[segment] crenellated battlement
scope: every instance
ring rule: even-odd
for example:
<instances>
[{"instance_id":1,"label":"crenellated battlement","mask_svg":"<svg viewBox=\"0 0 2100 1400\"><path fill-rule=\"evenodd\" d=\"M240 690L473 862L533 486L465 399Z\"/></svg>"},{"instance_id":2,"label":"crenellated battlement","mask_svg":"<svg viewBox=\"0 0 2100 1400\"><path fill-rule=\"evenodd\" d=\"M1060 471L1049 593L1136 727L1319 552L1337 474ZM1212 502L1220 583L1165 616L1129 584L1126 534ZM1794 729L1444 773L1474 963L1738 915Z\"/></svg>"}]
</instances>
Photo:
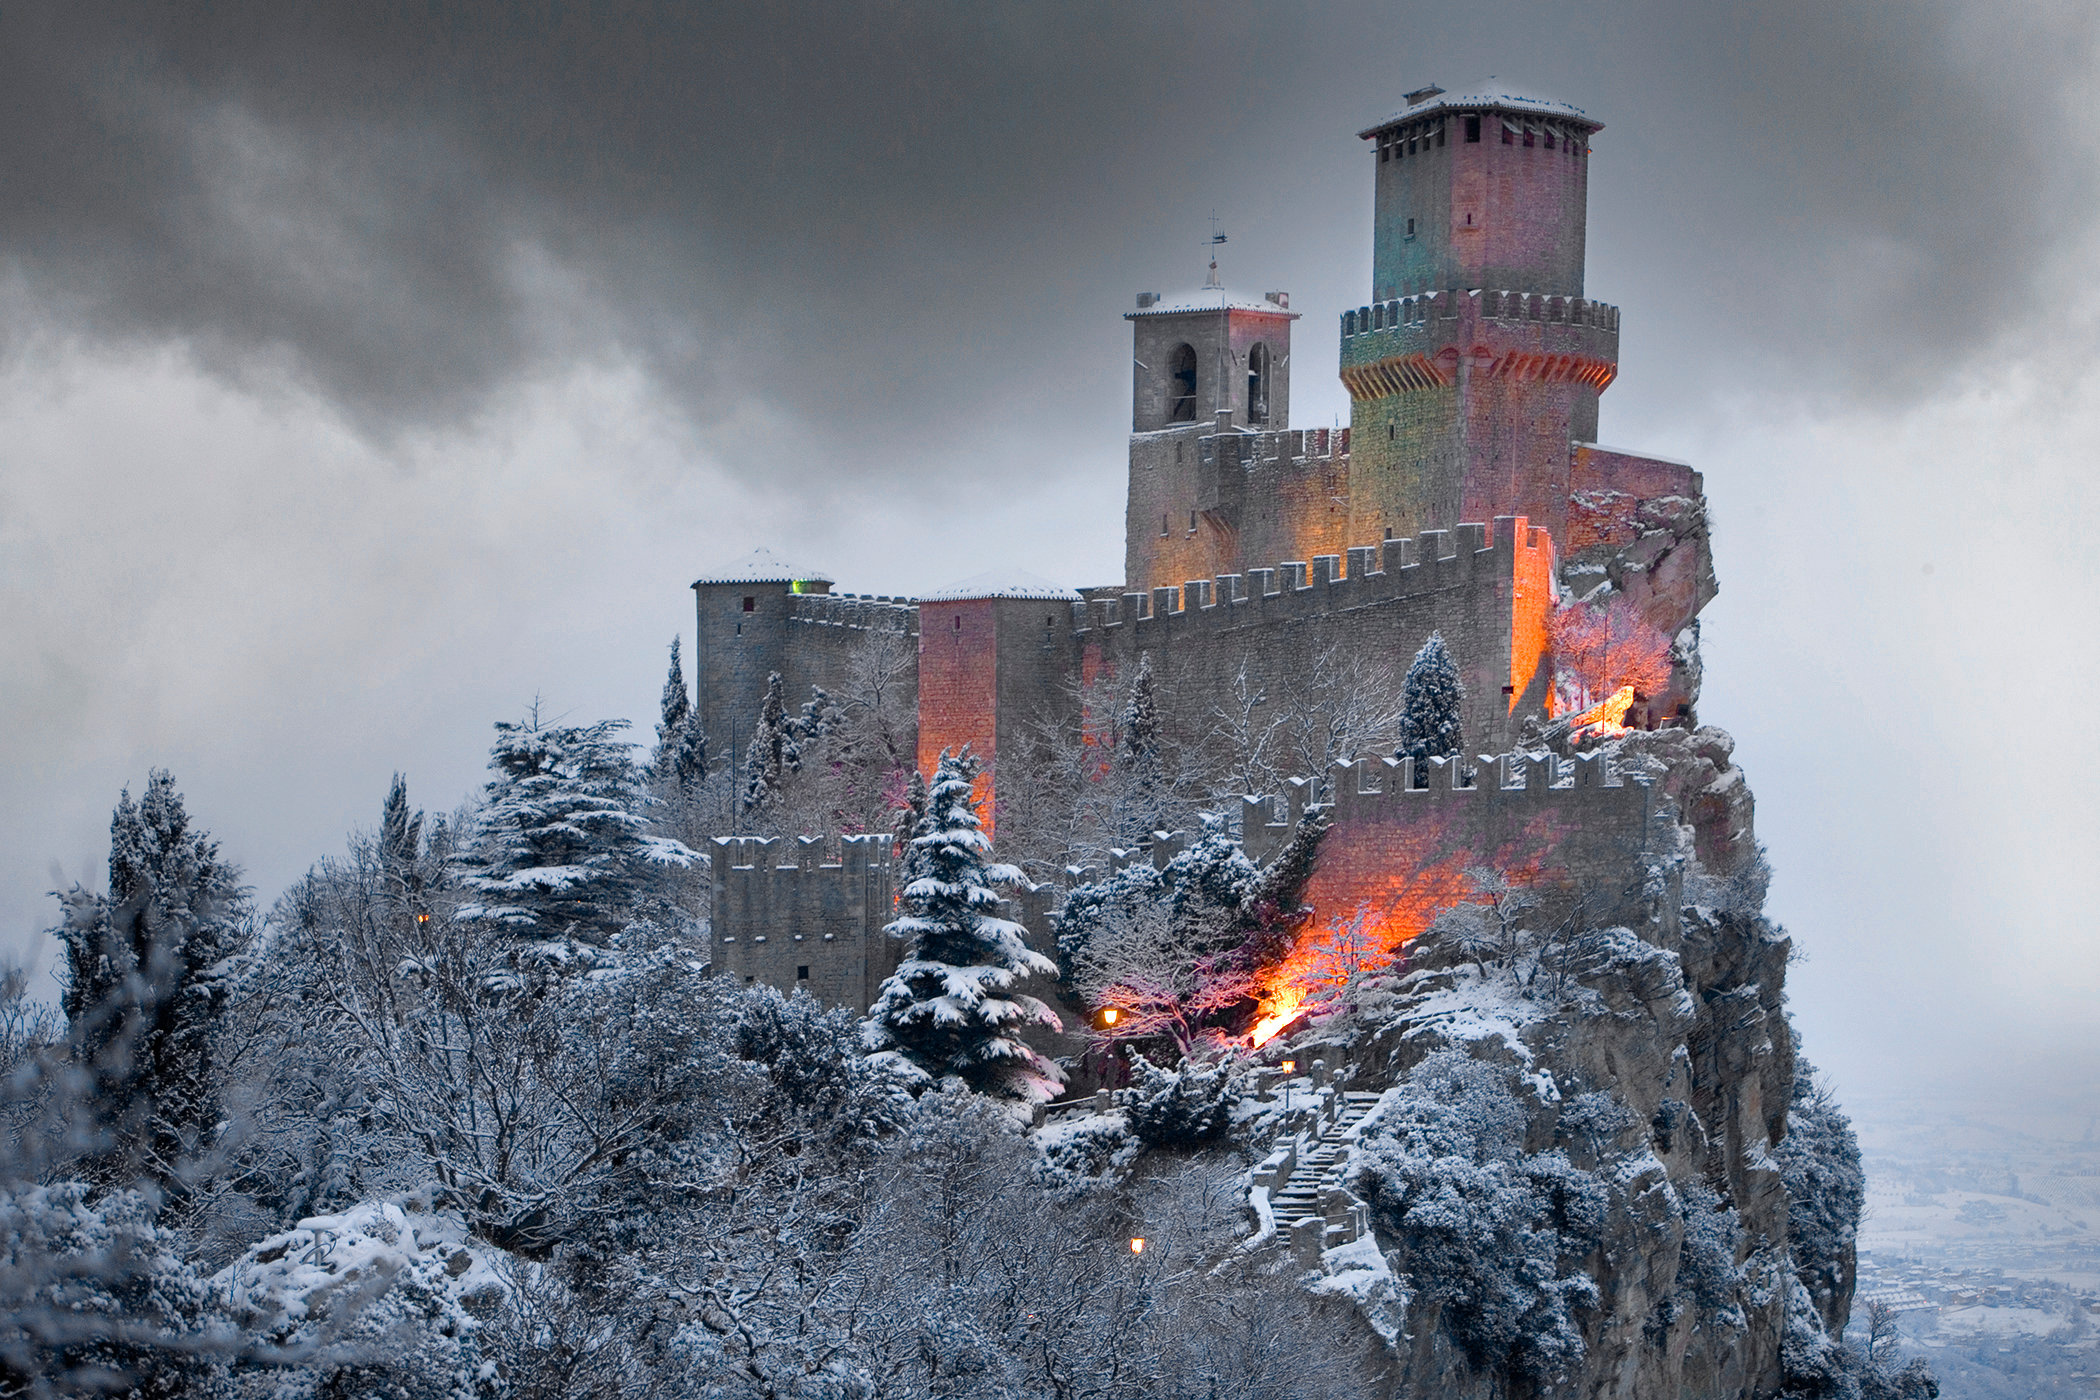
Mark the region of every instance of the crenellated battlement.
<instances>
[{"instance_id":1,"label":"crenellated battlement","mask_svg":"<svg viewBox=\"0 0 2100 1400\"><path fill-rule=\"evenodd\" d=\"M1580 808L1613 815L1647 812L1648 780L1621 772L1606 754L1580 754L1568 760L1548 752L1515 751L1466 757L1395 758L1373 755L1334 765L1318 790L1336 827L1442 817L1453 804L1494 804L1502 816L1521 818L1527 810L1567 812ZM1290 780L1281 793L1241 798L1243 844L1252 859L1265 860L1284 843L1315 798L1316 784L1304 778Z\"/></svg>"},{"instance_id":2,"label":"crenellated battlement","mask_svg":"<svg viewBox=\"0 0 2100 1400\"><path fill-rule=\"evenodd\" d=\"M909 635L916 635L918 611L917 600L900 597L846 593L788 594L788 622L809 625L832 626L865 631L899 631Z\"/></svg>"},{"instance_id":3,"label":"crenellated battlement","mask_svg":"<svg viewBox=\"0 0 2100 1400\"><path fill-rule=\"evenodd\" d=\"M1616 306L1579 297L1487 289L1436 291L1367 305L1341 313L1341 334L1344 341L1374 332L1424 326L1437 321L1457 321L1470 308L1480 319L1587 326L1618 333L1621 313Z\"/></svg>"},{"instance_id":4,"label":"crenellated battlement","mask_svg":"<svg viewBox=\"0 0 2100 1400\"><path fill-rule=\"evenodd\" d=\"M1354 400L1380 399L1420 389L1454 386L1461 362L1470 357L1479 374L1581 383L1601 392L1616 375L1619 315L1617 307L1576 297L1500 290L1433 292L1369 305L1343 313L1340 375Z\"/></svg>"},{"instance_id":5,"label":"crenellated battlement","mask_svg":"<svg viewBox=\"0 0 2100 1400\"><path fill-rule=\"evenodd\" d=\"M1544 531L1531 527L1525 517L1498 517L1492 525L1473 523L1347 550L1345 555L1325 555L1235 574L1073 604L1073 627L1086 640L1121 638L1126 645L1152 646L1166 634L1242 626L1252 622L1333 614L1354 608L1466 586L1486 574L1507 575L1521 555L1543 553L1550 561L1553 544Z\"/></svg>"},{"instance_id":6,"label":"crenellated battlement","mask_svg":"<svg viewBox=\"0 0 2100 1400\"><path fill-rule=\"evenodd\" d=\"M1215 433L1200 436L1197 443L1200 465L1206 468L1236 466L1251 472L1265 466L1303 469L1345 464L1349 455L1349 428L1324 429Z\"/></svg>"}]
</instances>

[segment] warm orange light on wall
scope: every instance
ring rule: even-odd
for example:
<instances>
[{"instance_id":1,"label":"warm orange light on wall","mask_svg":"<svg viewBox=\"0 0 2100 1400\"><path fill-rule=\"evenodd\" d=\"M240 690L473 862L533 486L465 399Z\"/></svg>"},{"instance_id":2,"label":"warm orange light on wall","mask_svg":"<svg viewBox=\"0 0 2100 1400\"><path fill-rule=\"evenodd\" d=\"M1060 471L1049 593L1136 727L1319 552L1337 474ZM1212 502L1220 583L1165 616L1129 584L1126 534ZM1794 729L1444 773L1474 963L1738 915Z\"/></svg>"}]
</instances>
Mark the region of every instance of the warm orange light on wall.
<instances>
[{"instance_id":1,"label":"warm orange light on wall","mask_svg":"<svg viewBox=\"0 0 2100 1400\"><path fill-rule=\"evenodd\" d=\"M1130 1251L1135 1255L1142 1255L1148 1241L1143 1237L1132 1237L1129 1242Z\"/></svg>"},{"instance_id":2,"label":"warm orange light on wall","mask_svg":"<svg viewBox=\"0 0 2100 1400\"><path fill-rule=\"evenodd\" d=\"M1524 517L1515 520L1515 564L1511 603L1508 712L1514 713L1547 655L1554 600L1554 543L1547 530L1530 528Z\"/></svg>"},{"instance_id":3,"label":"warm orange light on wall","mask_svg":"<svg viewBox=\"0 0 2100 1400\"><path fill-rule=\"evenodd\" d=\"M1635 688L1629 683L1605 699L1571 718L1572 731L1579 734L1586 729L1593 729L1603 737L1616 737L1627 732L1623 722L1635 698Z\"/></svg>"}]
</instances>

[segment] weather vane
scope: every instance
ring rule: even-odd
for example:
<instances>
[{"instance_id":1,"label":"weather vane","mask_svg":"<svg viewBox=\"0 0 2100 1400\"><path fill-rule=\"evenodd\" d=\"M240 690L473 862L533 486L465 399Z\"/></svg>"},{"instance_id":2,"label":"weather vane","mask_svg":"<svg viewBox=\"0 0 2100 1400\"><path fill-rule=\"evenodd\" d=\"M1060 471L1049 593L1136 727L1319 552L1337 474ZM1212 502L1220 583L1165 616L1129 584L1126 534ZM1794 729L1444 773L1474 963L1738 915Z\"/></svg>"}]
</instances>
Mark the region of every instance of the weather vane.
<instances>
[{"instance_id":1,"label":"weather vane","mask_svg":"<svg viewBox=\"0 0 2100 1400\"><path fill-rule=\"evenodd\" d=\"M1215 288L1222 285L1219 279L1216 246L1227 243L1227 235L1219 230L1217 217L1214 209L1210 215L1211 232L1206 244L1210 253L1209 274L1206 287Z\"/></svg>"}]
</instances>

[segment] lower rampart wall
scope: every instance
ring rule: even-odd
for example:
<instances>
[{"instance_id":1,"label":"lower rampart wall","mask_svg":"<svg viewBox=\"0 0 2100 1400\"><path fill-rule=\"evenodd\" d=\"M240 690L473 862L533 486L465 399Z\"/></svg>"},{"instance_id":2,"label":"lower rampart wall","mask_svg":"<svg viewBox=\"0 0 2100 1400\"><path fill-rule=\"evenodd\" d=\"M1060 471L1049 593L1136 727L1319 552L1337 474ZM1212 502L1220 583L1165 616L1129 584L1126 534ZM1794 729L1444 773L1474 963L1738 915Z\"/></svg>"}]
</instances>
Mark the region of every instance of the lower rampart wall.
<instances>
[{"instance_id":1,"label":"lower rampart wall","mask_svg":"<svg viewBox=\"0 0 2100 1400\"><path fill-rule=\"evenodd\" d=\"M1324 786L1330 798L1330 829L1323 839L1306 897L1320 923L1346 922L1361 907L1383 943L1415 937L1441 911L1469 894L1468 869L1480 866L1505 875L1543 899L1542 918L1557 919L1581 904L1585 920L1596 925L1639 916L1641 853L1646 850L1654 804L1651 784L1614 773L1608 759L1586 755L1565 761L1548 754L1512 753L1460 761L1369 758L1333 769ZM1286 842L1311 793L1311 784L1299 782L1277 798L1244 800L1243 841L1250 857L1264 861Z\"/></svg>"}]
</instances>

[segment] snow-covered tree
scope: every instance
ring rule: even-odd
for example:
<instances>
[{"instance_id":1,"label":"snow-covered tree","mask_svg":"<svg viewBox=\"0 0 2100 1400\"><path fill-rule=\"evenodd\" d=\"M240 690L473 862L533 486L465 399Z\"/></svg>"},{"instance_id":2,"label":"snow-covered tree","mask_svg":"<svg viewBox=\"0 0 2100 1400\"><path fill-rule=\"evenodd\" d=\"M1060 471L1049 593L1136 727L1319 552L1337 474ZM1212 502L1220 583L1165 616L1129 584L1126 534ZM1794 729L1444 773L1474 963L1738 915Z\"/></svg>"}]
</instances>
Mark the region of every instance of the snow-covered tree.
<instances>
[{"instance_id":1,"label":"snow-covered tree","mask_svg":"<svg viewBox=\"0 0 2100 1400\"><path fill-rule=\"evenodd\" d=\"M63 1003L73 1059L89 1075L92 1150L81 1170L93 1180L121 1185L143 1177L166 1189L183 1189L182 1164L210 1146L219 1120L222 1065L221 1022L240 956L251 942L247 897L236 867L221 858L216 843L191 827L182 799L167 771L154 769L139 803L124 791L112 817L108 894L96 895L76 885L62 895L63 919L53 931L65 950Z\"/></svg>"},{"instance_id":2,"label":"snow-covered tree","mask_svg":"<svg viewBox=\"0 0 2100 1400\"><path fill-rule=\"evenodd\" d=\"M889 935L907 941L903 962L885 982L868 1018L875 1050L933 1082L953 1077L980 1091L1013 1098L1047 1099L1062 1080L1062 1072L1022 1040L1019 1032L1032 1025L1062 1028L1057 1016L1041 1000L1014 990L1029 975L1055 975L1055 963L1027 946L1022 925L996 916L1003 901L997 890L1024 878L1014 867L992 863L971 787L978 767L966 747L958 754L943 753L928 792L926 815L917 823L903 859L902 915L886 928Z\"/></svg>"},{"instance_id":3,"label":"snow-covered tree","mask_svg":"<svg viewBox=\"0 0 2100 1400\"><path fill-rule=\"evenodd\" d=\"M1594 1306L1600 1297L1594 1280L1578 1266L1600 1237L1611 1198L1598 1176L1573 1167L1564 1151L1525 1152L1526 1111L1513 1094L1510 1071L1455 1050L1434 1051L1383 1097L1362 1130L1351 1184L1377 1211L1382 1239L1392 1242L1395 1269L1404 1268L1421 1295L1439 1305L1433 1314L1476 1366L1493 1365L1539 1381L1558 1376L1582 1359L1586 1348L1575 1310Z\"/></svg>"},{"instance_id":4,"label":"snow-covered tree","mask_svg":"<svg viewBox=\"0 0 2100 1400\"><path fill-rule=\"evenodd\" d=\"M683 674L679 638L675 637L670 646L669 670L662 695L651 768L667 795L682 794L706 779L708 738L701 727L699 715L691 703Z\"/></svg>"},{"instance_id":5,"label":"snow-covered tree","mask_svg":"<svg viewBox=\"0 0 2100 1400\"><path fill-rule=\"evenodd\" d=\"M543 725L536 706L524 722L498 722L489 767L494 771L476 829L461 862L462 883L474 898L458 910L459 919L499 923L519 938L546 945L604 944L634 920L656 869L689 866L697 855L678 841L650 834L644 811L649 801L627 744L616 737L627 725L613 719L581 727Z\"/></svg>"},{"instance_id":6,"label":"snow-covered tree","mask_svg":"<svg viewBox=\"0 0 2100 1400\"><path fill-rule=\"evenodd\" d=\"M1463 749L1462 716L1464 692L1457 668L1439 632L1434 632L1409 665L1403 683L1403 712L1398 756L1422 759L1459 753Z\"/></svg>"},{"instance_id":7,"label":"snow-covered tree","mask_svg":"<svg viewBox=\"0 0 2100 1400\"><path fill-rule=\"evenodd\" d=\"M785 710L783 686L779 672L769 674L767 689L752 738L746 749L741 801L746 812L759 809L781 783L784 775L796 771L800 765L800 756L793 729Z\"/></svg>"}]
</instances>

